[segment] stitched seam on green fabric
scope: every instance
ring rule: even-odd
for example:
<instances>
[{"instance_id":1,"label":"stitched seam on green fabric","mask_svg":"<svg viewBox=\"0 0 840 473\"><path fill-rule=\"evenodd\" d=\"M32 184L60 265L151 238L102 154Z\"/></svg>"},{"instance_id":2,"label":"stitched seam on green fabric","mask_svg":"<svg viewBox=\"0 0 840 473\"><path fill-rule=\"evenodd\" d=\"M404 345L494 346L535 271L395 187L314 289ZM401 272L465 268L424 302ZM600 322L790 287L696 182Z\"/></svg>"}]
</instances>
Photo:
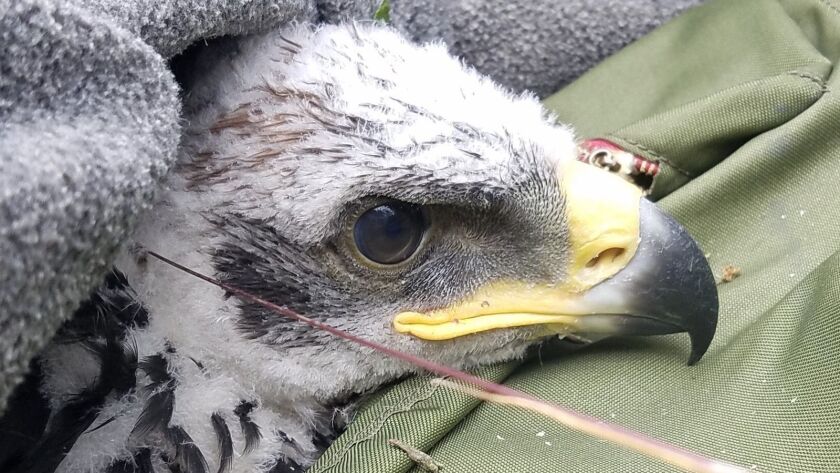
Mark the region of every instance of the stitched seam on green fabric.
<instances>
[{"instance_id":1,"label":"stitched seam on green fabric","mask_svg":"<svg viewBox=\"0 0 840 473\"><path fill-rule=\"evenodd\" d=\"M657 113L651 116L642 118L624 126L610 133L613 136L617 136L626 130L636 126L641 123L649 120L654 117L660 116L670 111L695 105L707 100L712 97L741 88L769 81L773 79L789 76L798 77L814 82L823 89L825 83L822 79L812 75L810 73L793 70L736 84L710 93L704 96L673 107L667 111Z\"/></svg>"},{"instance_id":2,"label":"stitched seam on green fabric","mask_svg":"<svg viewBox=\"0 0 840 473\"><path fill-rule=\"evenodd\" d=\"M659 153L652 149L632 140L614 135L610 134L606 136L612 140L623 141L629 144L646 154L646 157L651 158L660 163L664 163L665 164L679 173L689 178L695 177L691 172L686 171L675 165L669 160L665 158Z\"/></svg>"},{"instance_id":3,"label":"stitched seam on green fabric","mask_svg":"<svg viewBox=\"0 0 840 473\"><path fill-rule=\"evenodd\" d=\"M624 127L613 133L608 134L607 138L612 140L623 141L636 148L648 157L666 165L670 168L690 179L696 177L695 174L681 168L668 159L664 158L661 153L635 141L618 135L621 131L633 126L642 121L647 120L646 118ZM759 80L764 81L775 77L790 76L801 78L817 85L822 95L813 102L816 103L824 94L832 92L823 78L822 78L806 72L796 71L789 71L787 72ZM737 85L714 93L714 95L734 89L756 81L751 81L746 83ZM700 101L705 100L708 96L696 101L687 103L681 106L685 106Z\"/></svg>"},{"instance_id":4,"label":"stitched seam on green fabric","mask_svg":"<svg viewBox=\"0 0 840 473\"><path fill-rule=\"evenodd\" d=\"M791 71L787 74L809 80L820 86L820 89L823 94L830 93L831 91L827 84L825 80L819 77L812 74L798 71Z\"/></svg>"},{"instance_id":5,"label":"stitched seam on green fabric","mask_svg":"<svg viewBox=\"0 0 840 473\"><path fill-rule=\"evenodd\" d=\"M334 459L321 470L326 472L336 467L353 448L362 443L371 440L384 426L389 419L397 414L406 412L412 409L418 403L429 400L437 391L441 387L429 384L422 385L408 393L399 400L378 415L376 421L371 423L366 429L362 430L342 448L342 450L334 455ZM427 388L431 388L428 392L421 397L418 397L421 392Z\"/></svg>"}]
</instances>

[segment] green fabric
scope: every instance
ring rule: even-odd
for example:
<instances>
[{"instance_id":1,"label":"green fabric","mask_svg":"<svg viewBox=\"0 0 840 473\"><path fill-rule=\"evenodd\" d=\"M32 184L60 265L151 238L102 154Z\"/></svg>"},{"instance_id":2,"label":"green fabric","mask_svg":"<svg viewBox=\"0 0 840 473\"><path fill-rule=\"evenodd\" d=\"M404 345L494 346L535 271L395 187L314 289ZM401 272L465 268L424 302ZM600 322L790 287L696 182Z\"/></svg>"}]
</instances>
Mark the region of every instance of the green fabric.
<instances>
[{"instance_id":1,"label":"green fabric","mask_svg":"<svg viewBox=\"0 0 840 473\"><path fill-rule=\"evenodd\" d=\"M455 427L480 401L459 392L433 385L429 381L434 376L418 376L380 393L365 406L343 434L324 454L309 472L404 472L409 470L413 464L405 454L387 444L388 439L396 438L419 449L426 449L431 447ZM483 378L497 382L503 381L519 363L512 362L483 368L476 373Z\"/></svg>"},{"instance_id":2,"label":"green fabric","mask_svg":"<svg viewBox=\"0 0 840 473\"><path fill-rule=\"evenodd\" d=\"M730 0L713 2L689 12L624 50L545 102L561 121L576 125L582 137L604 137L663 164L663 172L655 179L653 196L698 239L716 273L729 263L742 268L742 277L719 287L721 306L718 333L707 355L694 367L685 366L689 342L684 335L610 341L571 353L489 368L481 374L543 398L742 466L765 472L840 472L840 141L840 75L832 72L840 57L840 0ZM459 394L432 389L422 377L394 386L367 405L347 431L310 472L419 472L403 454L385 443L394 436L430 453L449 472L666 472L675 470L629 451L578 434L530 413L471 400Z\"/></svg>"}]
</instances>

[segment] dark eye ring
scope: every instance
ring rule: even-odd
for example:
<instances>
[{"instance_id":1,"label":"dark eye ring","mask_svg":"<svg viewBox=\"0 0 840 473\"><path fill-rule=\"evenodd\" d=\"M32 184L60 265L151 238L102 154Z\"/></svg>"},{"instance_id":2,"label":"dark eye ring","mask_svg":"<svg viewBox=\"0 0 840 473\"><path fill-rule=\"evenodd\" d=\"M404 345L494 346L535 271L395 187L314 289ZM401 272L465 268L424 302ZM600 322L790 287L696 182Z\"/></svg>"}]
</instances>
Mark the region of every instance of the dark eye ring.
<instances>
[{"instance_id":1,"label":"dark eye ring","mask_svg":"<svg viewBox=\"0 0 840 473\"><path fill-rule=\"evenodd\" d=\"M428 226L428 221L425 210L418 205L403 202L393 201L376 206L362 213L355 222L353 230L353 237L356 247L361 255L375 263L386 265L398 264L407 260L417 252Z\"/></svg>"}]
</instances>

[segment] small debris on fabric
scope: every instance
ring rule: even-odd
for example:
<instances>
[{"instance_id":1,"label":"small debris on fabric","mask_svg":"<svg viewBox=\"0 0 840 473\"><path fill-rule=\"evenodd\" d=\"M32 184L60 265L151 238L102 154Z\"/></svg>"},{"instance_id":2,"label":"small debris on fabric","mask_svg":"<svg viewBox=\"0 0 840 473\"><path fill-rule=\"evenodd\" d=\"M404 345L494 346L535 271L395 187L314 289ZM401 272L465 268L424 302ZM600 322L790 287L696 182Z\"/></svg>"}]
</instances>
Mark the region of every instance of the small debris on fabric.
<instances>
[{"instance_id":1,"label":"small debris on fabric","mask_svg":"<svg viewBox=\"0 0 840 473\"><path fill-rule=\"evenodd\" d=\"M439 472L443 469L443 466L435 461L433 459L430 455L420 450L397 439L389 439L388 444L405 452L408 457L423 470L425 471L434 473Z\"/></svg>"},{"instance_id":2,"label":"small debris on fabric","mask_svg":"<svg viewBox=\"0 0 840 473\"><path fill-rule=\"evenodd\" d=\"M502 436L498 435L496 435L496 439L501 441L505 440Z\"/></svg>"},{"instance_id":3,"label":"small debris on fabric","mask_svg":"<svg viewBox=\"0 0 840 473\"><path fill-rule=\"evenodd\" d=\"M741 276L742 272L741 268L731 264L727 264L723 269L720 284L727 283L731 282Z\"/></svg>"},{"instance_id":4,"label":"small debris on fabric","mask_svg":"<svg viewBox=\"0 0 840 473\"><path fill-rule=\"evenodd\" d=\"M536 435L538 437L544 437L546 433L543 431L539 431L541 432L537 432Z\"/></svg>"},{"instance_id":5,"label":"small debris on fabric","mask_svg":"<svg viewBox=\"0 0 840 473\"><path fill-rule=\"evenodd\" d=\"M552 443L548 441L546 441L544 442L546 446L552 446Z\"/></svg>"}]
</instances>

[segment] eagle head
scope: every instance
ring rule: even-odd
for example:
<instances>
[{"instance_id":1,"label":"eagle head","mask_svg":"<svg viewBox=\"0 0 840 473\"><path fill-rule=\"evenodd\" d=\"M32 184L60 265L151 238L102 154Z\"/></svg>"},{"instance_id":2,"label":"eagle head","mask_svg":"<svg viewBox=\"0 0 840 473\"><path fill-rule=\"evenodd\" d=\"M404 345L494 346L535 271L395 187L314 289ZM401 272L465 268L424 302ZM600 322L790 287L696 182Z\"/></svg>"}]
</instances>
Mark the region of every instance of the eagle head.
<instances>
[{"instance_id":1,"label":"eagle head","mask_svg":"<svg viewBox=\"0 0 840 473\"><path fill-rule=\"evenodd\" d=\"M712 275L699 248L678 224L644 199L640 191L614 175L576 162L577 144L570 128L558 125L532 95L512 95L450 56L441 44L417 46L382 26L292 27L264 35L219 43L198 57L184 94L187 125L180 163L163 196L141 226L136 239L146 247L216 275L223 281L359 336L448 365L466 368L521 356L529 346L552 335L591 342L611 335L689 332L693 362L707 349L716 327L717 299ZM241 301L150 262L129 271L155 318L151 323L183 352L196 354L207 365L256 386L266 400L310 397L324 401L368 390L413 371L410 366L293 322L257 305Z\"/></svg>"}]
</instances>

